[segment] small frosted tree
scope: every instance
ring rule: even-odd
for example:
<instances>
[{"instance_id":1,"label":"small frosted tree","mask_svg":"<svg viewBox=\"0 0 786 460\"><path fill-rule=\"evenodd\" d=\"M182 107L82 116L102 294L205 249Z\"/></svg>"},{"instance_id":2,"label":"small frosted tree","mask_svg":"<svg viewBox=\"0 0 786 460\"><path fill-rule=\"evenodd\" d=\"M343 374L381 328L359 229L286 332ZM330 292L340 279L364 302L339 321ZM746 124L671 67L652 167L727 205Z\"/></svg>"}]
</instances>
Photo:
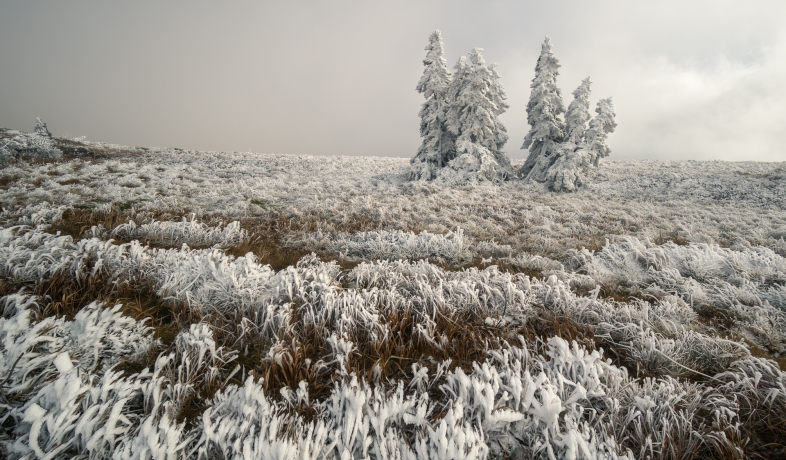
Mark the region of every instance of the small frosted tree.
<instances>
[{"instance_id":1,"label":"small frosted tree","mask_svg":"<svg viewBox=\"0 0 786 460\"><path fill-rule=\"evenodd\" d=\"M37 117L36 120L36 124L34 128L34 132L39 135L47 137L51 137L51 134L48 129L46 123L44 123L41 119Z\"/></svg>"},{"instance_id":2,"label":"small frosted tree","mask_svg":"<svg viewBox=\"0 0 786 460\"><path fill-rule=\"evenodd\" d=\"M571 106L576 108L573 127L574 131L570 130L571 124L569 120L568 124L569 138L560 146L556 160L546 173L546 181L550 189L554 191L574 191L584 184L584 174L590 166L598 166L599 159L610 155L611 150L607 144L608 133L613 132L616 127L615 116L611 98L601 99L596 106L596 116L590 120L588 129L584 130L585 123L579 120L589 118L589 113L581 114L584 102L577 102L585 96L582 88L588 79L583 81L581 86L574 93L575 99ZM569 107L567 119L571 120L571 111ZM583 136L578 135L579 130L583 132ZM587 84L587 97L589 88Z\"/></svg>"},{"instance_id":3,"label":"small frosted tree","mask_svg":"<svg viewBox=\"0 0 786 460\"><path fill-rule=\"evenodd\" d=\"M611 97L599 100L595 110L596 114L589 123L589 127L585 133L584 144L590 155L592 164L597 167L599 159L610 156L611 150L607 143L608 134L614 132L617 126L615 119L616 115L614 111Z\"/></svg>"},{"instance_id":4,"label":"small frosted tree","mask_svg":"<svg viewBox=\"0 0 786 460\"><path fill-rule=\"evenodd\" d=\"M450 103L447 113L447 128L456 138L456 157L438 173L438 178L454 183L501 182L508 178L511 173L510 161L502 149L508 138L507 131L498 118L507 108L505 91L500 82L500 76L494 65L486 65L480 48L474 48L469 54L469 59L462 57L455 66L455 72L453 80L447 91L447 99Z\"/></svg>"},{"instance_id":5,"label":"small frosted tree","mask_svg":"<svg viewBox=\"0 0 786 460\"><path fill-rule=\"evenodd\" d=\"M589 98L591 91L591 81L589 76L586 79L582 80L581 84L573 93L574 99L568 107L565 117L566 127L566 141L577 146L581 144L584 135L587 128L587 124L591 117L589 110Z\"/></svg>"},{"instance_id":6,"label":"small frosted tree","mask_svg":"<svg viewBox=\"0 0 786 460\"><path fill-rule=\"evenodd\" d=\"M447 108L446 91L451 81L451 76L444 57L444 50L440 31L436 30L429 36L429 45L424 49L428 52L423 62L425 67L424 72L416 88L418 92L423 94L426 100L419 113L421 119L420 130L423 141L415 156L411 159L410 180L430 180L434 178L438 169L444 167L455 155L455 138L446 128L446 114Z\"/></svg>"},{"instance_id":7,"label":"small frosted tree","mask_svg":"<svg viewBox=\"0 0 786 460\"><path fill-rule=\"evenodd\" d=\"M536 74L531 84L532 91L527 105L528 123L531 127L524 140L522 149L529 149L529 155L519 172L520 177L529 178L533 175L542 176L554 161L553 153L557 150L558 144L563 141L565 134L565 126L560 116L565 110L560 89L556 86L560 67L559 60L553 55L551 41L547 36L542 45L541 53L537 62L535 70ZM543 177L534 177L534 179L542 181Z\"/></svg>"}]
</instances>

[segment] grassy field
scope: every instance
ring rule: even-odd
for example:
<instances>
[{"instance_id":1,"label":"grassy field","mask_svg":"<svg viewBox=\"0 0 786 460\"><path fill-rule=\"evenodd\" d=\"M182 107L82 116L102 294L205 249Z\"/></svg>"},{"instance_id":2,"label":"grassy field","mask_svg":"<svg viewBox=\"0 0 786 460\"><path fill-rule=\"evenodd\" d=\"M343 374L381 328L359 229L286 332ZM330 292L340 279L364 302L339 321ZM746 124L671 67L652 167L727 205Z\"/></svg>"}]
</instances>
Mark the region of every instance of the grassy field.
<instances>
[{"instance_id":1,"label":"grassy field","mask_svg":"<svg viewBox=\"0 0 786 460\"><path fill-rule=\"evenodd\" d=\"M588 176L589 185L575 194L552 194L538 184L471 185L460 187L405 181L407 158L301 156L143 148L54 139L55 156L7 156L0 172L0 304L0 447L8 458L592 458L778 458L786 455L786 166L778 163L607 161ZM20 134L0 129L0 141Z\"/></svg>"}]
</instances>

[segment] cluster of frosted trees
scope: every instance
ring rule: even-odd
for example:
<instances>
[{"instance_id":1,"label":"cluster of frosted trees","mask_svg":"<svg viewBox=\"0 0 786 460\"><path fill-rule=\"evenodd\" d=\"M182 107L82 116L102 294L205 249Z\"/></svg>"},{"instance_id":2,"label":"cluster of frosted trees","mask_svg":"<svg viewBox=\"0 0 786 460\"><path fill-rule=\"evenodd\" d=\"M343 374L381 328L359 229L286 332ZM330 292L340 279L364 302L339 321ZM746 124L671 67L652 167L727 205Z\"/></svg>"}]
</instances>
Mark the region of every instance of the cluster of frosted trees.
<instances>
[{"instance_id":1,"label":"cluster of frosted trees","mask_svg":"<svg viewBox=\"0 0 786 460\"><path fill-rule=\"evenodd\" d=\"M560 65L553 53L549 38L544 41L531 86L532 90L527 107L528 122L531 127L521 149L529 148L529 155L524 165L514 174L509 160L502 148L508 139L507 131L498 118L508 107L504 90L499 81L500 77L494 65L486 65L481 54L482 48L473 48L468 58L461 56L452 73L447 68L440 31L431 34L424 65L426 69L416 88L427 99L420 112L422 144L411 162L410 179L417 180L439 179L452 183L490 182L497 183L516 177L546 183L554 191L574 191L583 184L582 174L591 166L597 166L599 159L610 154L606 138L616 127L611 99L602 99L597 104L595 118L589 112L590 78L585 79L573 93L574 99L566 110L556 81Z\"/></svg>"}]
</instances>

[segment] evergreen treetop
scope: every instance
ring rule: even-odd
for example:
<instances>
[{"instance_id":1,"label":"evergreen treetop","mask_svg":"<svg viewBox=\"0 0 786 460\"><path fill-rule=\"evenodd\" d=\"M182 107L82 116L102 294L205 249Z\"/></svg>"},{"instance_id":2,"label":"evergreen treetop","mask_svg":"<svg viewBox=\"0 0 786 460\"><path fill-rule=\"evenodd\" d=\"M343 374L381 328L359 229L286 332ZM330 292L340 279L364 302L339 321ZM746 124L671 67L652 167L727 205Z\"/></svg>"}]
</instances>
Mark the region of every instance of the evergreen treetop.
<instances>
[{"instance_id":1,"label":"evergreen treetop","mask_svg":"<svg viewBox=\"0 0 786 460\"><path fill-rule=\"evenodd\" d=\"M456 73L452 84L448 91L448 97L451 102L447 114L447 126L451 133L457 136L457 142L471 142L484 147L495 153L500 151L508 139L506 129L498 119L499 115L505 112L508 106L504 89L499 81L500 76L494 65L486 65L482 55L482 48L475 48L469 52L469 63L464 56L457 63L455 69Z\"/></svg>"},{"instance_id":2,"label":"evergreen treetop","mask_svg":"<svg viewBox=\"0 0 786 460\"><path fill-rule=\"evenodd\" d=\"M617 125L611 97L598 100L595 110L596 114L589 123L589 127L586 132L584 141L586 150L590 153L592 163L597 166L600 158L609 157L611 150L607 143L608 134L614 132Z\"/></svg>"},{"instance_id":3,"label":"evergreen treetop","mask_svg":"<svg viewBox=\"0 0 786 460\"><path fill-rule=\"evenodd\" d=\"M586 79L582 80L581 84L573 93L574 99L568 107L565 117L566 125L566 140L576 145L580 144L587 128L587 124L591 117L589 110L590 105L589 100L591 81L588 76Z\"/></svg>"},{"instance_id":4,"label":"evergreen treetop","mask_svg":"<svg viewBox=\"0 0 786 460\"><path fill-rule=\"evenodd\" d=\"M435 177L436 170L442 167L453 158L455 150L455 143L453 137L447 130L445 125L447 108L446 91L451 81L451 76L446 63L440 30L436 30L429 36L429 44L425 49L427 53L423 61L425 67L424 72L416 87L416 91L423 94L426 99L419 113L421 119L420 130L423 141L416 154L411 160L410 179L422 179L429 180Z\"/></svg>"},{"instance_id":5,"label":"evergreen treetop","mask_svg":"<svg viewBox=\"0 0 786 460\"><path fill-rule=\"evenodd\" d=\"M440 30L435 30L429 37L429 43L424 50L428 51L423 61L425 67L424 72L417 85L416 90L424 95L427 99L441 95L452 79L444 56L444 49Z\"/></svg>"},{"instance_id":6,"label":"evergreen treetop","mask_svg":"<svg viewBox=\"0 0 786 460\"><path fill-rule=\"evenodd\" d=\"M528 148L538 153L547 141L560 142L564 136L564 124L559 116L565 112L561 91L557 85L557 81L560 66L559 61L553 53L550 38L546 37L542 45L541 53L535 68L536 74L531 85L532 91L527 105L528 121L531 128L524 140L522 149Z\"/></svg>"}]
</instances>

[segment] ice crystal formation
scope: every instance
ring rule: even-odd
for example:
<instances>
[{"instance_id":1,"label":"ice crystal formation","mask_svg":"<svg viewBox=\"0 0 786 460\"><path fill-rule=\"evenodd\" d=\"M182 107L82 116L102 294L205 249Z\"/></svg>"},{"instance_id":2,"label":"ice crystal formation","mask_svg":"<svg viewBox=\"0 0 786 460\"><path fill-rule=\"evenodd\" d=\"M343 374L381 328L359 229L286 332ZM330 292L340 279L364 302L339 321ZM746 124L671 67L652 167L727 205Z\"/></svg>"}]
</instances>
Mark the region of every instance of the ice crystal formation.
<instances>
[{"instance_id":1,"label":"ice crystal formation","mask_svg":"<svg viewBox=\"0 0 786 460\"><path fill-rule=\"evenodd\" d=\"M786 167L762 163L606 161L604 169L587 167L574 194L554 194L537 181L464 180L411 181L412 165L407 159L270 155L135 148L0 130L2 144L47 138L60 156L11 154L0 170L0 451L4 458L210 459L215 458L435 458L650 459L783 457L786 422ZM565 112L564 140L554 145L553 156L570 145L589 166L605 155L605 136L613 126L612 108L602 100L594 118L589 117L589 80L585 80ZM492 159L505 134L498 131L454 131L457 157L475 154L460 140L463 133ZM494 71L483 63L478 51L454 73L478 72L464 83L493 82ZM461 114L445 112L445 127L462 126ZM493 111L488 98L472 107Z\"/></svg>"}]
</instances>

